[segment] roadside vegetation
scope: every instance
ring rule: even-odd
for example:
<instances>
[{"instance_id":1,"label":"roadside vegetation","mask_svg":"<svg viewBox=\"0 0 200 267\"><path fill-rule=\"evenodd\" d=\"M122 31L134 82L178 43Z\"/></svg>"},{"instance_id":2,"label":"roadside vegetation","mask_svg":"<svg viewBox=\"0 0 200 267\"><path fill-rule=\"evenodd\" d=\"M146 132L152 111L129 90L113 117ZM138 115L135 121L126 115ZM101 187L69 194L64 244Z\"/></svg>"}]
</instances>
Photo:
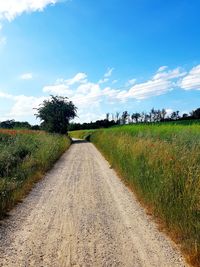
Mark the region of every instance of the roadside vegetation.
<instances>
[{"instance_id":1,"label":"roadside vegetation","mask_svg":"<svg viewBox=\"0 0 200 267\"><path fill-rule=\"evenodd\" d=\"M148 124L128 125L93 131L75 131L70 133L72 137L81 138L90 135L90 139L105 156L113 167L136 193L138 197L146 206L159 220L171 234L173 238L180 243L183 250L192 264L200 266L200 125L196 124L192 125L182 125L171 123L159 123L157 124Z\"/></svg>"},{"instance_id":2,"label":"roadside vegetation","mask_svg":"<svg viewBox=\"0 0 200 267\"><path fill-rule=\"evenodd\" d=\"M63 135L51 134L39 131L21 130L5 130L1 129L0 132L0 217L26 194L32 187L35 182L42 177L45 172L50 169L55 162L70 145L70 138Z\"/></svg>"},{"instance_id":3,"label":"roadside vegetation","mask_svg":"<svg viewBox=\"0 0 200 267\"><path fill-rule=\"evenodd\" d=\"M71 140L67 133L70 120L76 117L77 109L72 102L65 97L55 96L51 96L48 100L44 100L43 102L37 110L36 117L41 120L41 125L32 126L27 122L17 122L13 120L8 120L0 123L0 217L2 217L5 213L8 210L28 192L36 181L41 178L44 173L52 167L55 162L65 151L71 145ZM42 129L46 131L38 131L38 129Z\"/></svg>"}]
</instances>

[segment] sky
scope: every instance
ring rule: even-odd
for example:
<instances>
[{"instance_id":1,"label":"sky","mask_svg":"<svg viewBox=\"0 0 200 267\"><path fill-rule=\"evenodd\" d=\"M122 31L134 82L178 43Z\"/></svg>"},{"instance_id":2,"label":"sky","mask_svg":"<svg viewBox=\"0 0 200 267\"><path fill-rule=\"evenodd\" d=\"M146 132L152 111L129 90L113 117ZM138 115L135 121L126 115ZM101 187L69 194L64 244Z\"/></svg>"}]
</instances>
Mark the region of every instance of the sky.
<instances>
[{"instance_id":1,"label":"sky","mask_svg":"<svg viewBox=\"0 0 200 267\"><path fill-rule=\"evenodd\" d=\"M36 108L51 95L67 96L78 108L78 115L77 122L88 122L104 118L106 113L122 112L126 110L130 113L148 111L153 107L157 109L165 108L169 113L178 109L181 113L186 113L200 107L200 19L199 15L200 5L200 0L123 0L59 0L9 0L0 2L0 121L11 119L23 121L28 121L33 124L38 123L35 118Z\"/></svg>"}]
</instances>

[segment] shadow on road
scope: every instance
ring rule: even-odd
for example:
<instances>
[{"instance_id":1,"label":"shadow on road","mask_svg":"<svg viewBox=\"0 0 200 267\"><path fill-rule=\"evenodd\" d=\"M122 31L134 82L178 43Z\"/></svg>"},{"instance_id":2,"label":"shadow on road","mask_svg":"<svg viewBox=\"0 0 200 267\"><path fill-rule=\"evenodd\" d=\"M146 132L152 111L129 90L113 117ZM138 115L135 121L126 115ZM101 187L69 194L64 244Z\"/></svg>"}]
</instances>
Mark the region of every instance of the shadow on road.
<instances>
[{"instance_id":1,"label":"shadow on road","mask_svg":"<svg viewBox=\"0 0 200 267\"><path fill-rule=\"evenodd\" d=\"M72 144L77 144L88 143L88 141L80 139L72 139Z\"/></svg>"}]
</instances>

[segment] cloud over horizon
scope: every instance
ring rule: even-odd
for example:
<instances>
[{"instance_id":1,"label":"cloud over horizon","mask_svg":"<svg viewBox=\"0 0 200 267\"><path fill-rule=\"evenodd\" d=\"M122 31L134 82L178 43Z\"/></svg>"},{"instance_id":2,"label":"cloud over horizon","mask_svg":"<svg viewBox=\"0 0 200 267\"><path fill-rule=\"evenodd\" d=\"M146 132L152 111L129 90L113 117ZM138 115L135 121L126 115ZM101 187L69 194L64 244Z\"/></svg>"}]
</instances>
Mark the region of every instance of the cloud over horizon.
<instances>
[{"instance_id":1,"label":"cloud over horizon","mask_svg":"<svg viewBox=\"0 0 200 267\"><path fill-rule=\"evenodd\" d=\"M111 81L109 86L106 86L102 83L90 81L87 74L83 72L79 72L71 78L65 79L57 79L54 84L44 86L41 92L45 93L66 96L72 100L78 108L81 121L89 121L97 118L101 118L102 116L101 104L106 102L112 104L124 103L130 99L134 99L138 101L161 95L178 88L184 90L200 90L200 65L197 65L188 72L179 67L171 70L166 67L162 67L148 80L141 82L136 82L136 79L127 81L129 88L126 87L122 88L118 88ZM13 106L7 114L8 118L14 117L17 118L22 118L28 115L33 115L34 113L33 108L37 108L48 96L43 95L37 97L21 95L17 96L5 93L0 91L0 98L9 100L13 102ZM30 73L21 74L21 79L32 79L32 74ZM108 76L111 79L112 73L111 69L106 72ZM105 73L102 78L105 78ZM93 114L95 109L95 115Z\"/></svg>"}]
</instances>

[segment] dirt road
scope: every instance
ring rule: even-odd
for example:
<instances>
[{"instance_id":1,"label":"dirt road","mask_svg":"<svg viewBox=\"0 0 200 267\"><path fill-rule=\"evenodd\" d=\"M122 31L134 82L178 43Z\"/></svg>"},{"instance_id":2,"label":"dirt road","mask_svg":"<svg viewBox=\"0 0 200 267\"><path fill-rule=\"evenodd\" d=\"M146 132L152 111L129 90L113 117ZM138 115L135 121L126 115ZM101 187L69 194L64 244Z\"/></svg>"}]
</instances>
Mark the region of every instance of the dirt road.
<instances>
[{"instance_id":1,"label":"dirt road","mask_svg":"<svg viewBox=\"0 0 200 267\"><path fill-rule=\"evenodd\" d=\"M76 142L63 156L42 181L38 183L25 200L10 212L9 217L1 222L0 231L0 266L16 267L29 266L39 267L90 266L94 267L103 266L125 266L129 267L150 266L165 267L187 266L172 242L157 230L155 225L145 213L132 194L122 183L100 154L92 144L83 142Z\"/></svg>"}]
</instances>

